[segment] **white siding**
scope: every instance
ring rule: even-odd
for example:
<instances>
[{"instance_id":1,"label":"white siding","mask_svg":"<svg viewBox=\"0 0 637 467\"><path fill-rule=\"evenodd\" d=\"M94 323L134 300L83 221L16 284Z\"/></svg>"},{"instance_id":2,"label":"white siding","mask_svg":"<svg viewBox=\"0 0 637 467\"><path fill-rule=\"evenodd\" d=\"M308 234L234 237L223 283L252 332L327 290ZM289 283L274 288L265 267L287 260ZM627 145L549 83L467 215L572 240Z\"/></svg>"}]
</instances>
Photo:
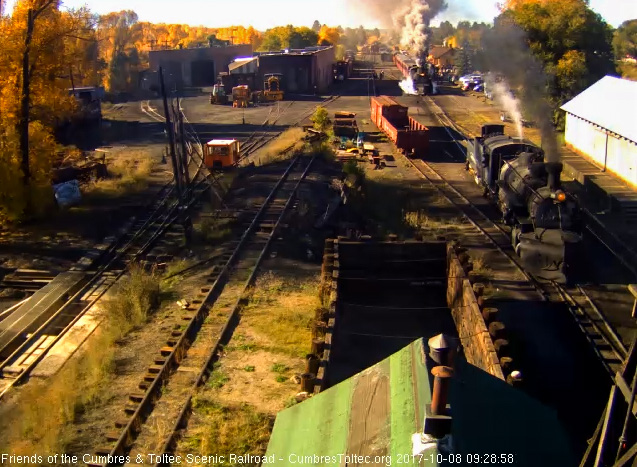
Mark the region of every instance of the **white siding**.
<instances>
[{"instance_id":1,"label":"white siding","mask_svg":"<svg viewBox=\"0 0 637 467\"><path fill-rule=\"evenodd\" d=\"M637 144L625 139L610 135L608 142L607 169L634 186L637 186Z\"/></svg>"},{"instance_id":2,"label":"white siding","mask_svg":"<svg viewBox=\"0 0 637 467\"><path fill-rule=\"evenodd\" d=\"M585 155L601 169L612 172L627 182L637 186L637 144L608 132L601 128L571 114L567 113L565 135L566 142Z\"/></svg>"}]
</instances>

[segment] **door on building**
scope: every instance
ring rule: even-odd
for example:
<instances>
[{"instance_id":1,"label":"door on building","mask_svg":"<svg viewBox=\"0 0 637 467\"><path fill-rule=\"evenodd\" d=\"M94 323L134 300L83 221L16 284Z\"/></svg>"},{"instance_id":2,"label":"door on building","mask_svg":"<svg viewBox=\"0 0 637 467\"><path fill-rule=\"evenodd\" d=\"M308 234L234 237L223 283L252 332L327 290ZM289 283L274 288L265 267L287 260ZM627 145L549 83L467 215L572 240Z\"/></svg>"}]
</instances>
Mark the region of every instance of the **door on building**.
<instances>
[{"instance_id":1,"label":"door on building","mask_svg":"<svg viewBox=\"0 0 637 467\"><path fill-rule=\"evenodd\" d=\"M191 62L191 81L193 86L211 86L216 83L215 68L215 63L211 60L200 60Z\"/></svg>"}]
</instances>

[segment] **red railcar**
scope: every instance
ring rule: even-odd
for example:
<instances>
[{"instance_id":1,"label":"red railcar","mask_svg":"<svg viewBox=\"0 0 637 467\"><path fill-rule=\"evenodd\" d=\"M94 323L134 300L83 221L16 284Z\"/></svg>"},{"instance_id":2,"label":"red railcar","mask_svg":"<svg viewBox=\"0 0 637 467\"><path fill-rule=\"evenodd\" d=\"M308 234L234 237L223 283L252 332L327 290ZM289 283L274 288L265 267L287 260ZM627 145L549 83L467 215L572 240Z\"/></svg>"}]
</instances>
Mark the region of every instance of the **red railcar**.
<instances>
[{"instance_id":1,"label":"red railcar","mask_svg":"<svg viewBox=\"0 0 637 467\"><path fill-rule=\"evenodd\" d=\"M429 131L427 127L408 116L408 108L399 104L388 96L371 97L371 118L378 128L385 133L392 142L405 154L417 157L422 157L426 156L429 146Z\"/></svg>"},{"instance_id":2,"label":"red railcar","mask_svg":"<svg viewBox=\"0 0 637 467\"><path fill-rule=\"evenodd\" d=\"M393 61L397 68L400 70L404 77L410 77L410 70L415 67L417 67L417 64L414 59L407 55L401 54L395 54L393 57Z\"/></svg>"}]
</instances>

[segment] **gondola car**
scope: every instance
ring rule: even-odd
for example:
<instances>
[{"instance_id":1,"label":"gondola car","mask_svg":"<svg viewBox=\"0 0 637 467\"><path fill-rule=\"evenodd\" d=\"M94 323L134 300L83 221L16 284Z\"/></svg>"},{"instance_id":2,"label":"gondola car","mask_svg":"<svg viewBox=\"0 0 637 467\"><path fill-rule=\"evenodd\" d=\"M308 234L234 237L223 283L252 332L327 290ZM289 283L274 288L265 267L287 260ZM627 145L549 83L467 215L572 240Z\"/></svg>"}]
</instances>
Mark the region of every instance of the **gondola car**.
<instances>
[{"instance_id":1,"label":"gondola car","mask_svg":"<svg viewBox=\"0 0 637 467\"><path fill-rule=\"evenodd\" d=\"M521 258L526 270L537 277L562 283L567 282L577 265L577 258L581 244L582 218L578 203L562 189L560 179L562 164L558 162L545 162L543 150L531 141L505 135L503 125L495 124L482 126L481 136L473 139L467 150L466 168L474 175L476 183L482 187L485 195L496 202L505 223L512 226L511 241L516 252Z\"/></svg>"},{"instance_id":2,"label":"gondola car","mask_svg":"<svg viewBox=\"0 0 637 467\"><path fill-rule=\"evenodd\" d=\"M408 108L399 104L388 96L371 97L371 118L378 128L385 133L390 140L405 154L415 157L426 157L429 145L429 131L427 127L421 124L408 115Z\"/></svg>"}]
</instances>

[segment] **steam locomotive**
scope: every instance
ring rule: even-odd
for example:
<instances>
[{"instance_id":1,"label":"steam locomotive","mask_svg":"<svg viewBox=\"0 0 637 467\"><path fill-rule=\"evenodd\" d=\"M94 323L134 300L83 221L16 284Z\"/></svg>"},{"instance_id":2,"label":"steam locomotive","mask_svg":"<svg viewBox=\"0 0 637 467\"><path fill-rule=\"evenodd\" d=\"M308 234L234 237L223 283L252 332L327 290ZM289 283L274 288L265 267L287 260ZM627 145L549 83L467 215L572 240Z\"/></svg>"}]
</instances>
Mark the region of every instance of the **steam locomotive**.
<instances>
[{"instance_id":1,"label":"steam locomotive","mask_svg":"<svg viewBox=\"0 0 637 467\"><path fill-rule=\"evenodd\" d=\"M416 93L422 95L429 95L434 93L434 85L431 78L435 73L434 67L423 59L417 60L408 55L402 54L395 54L393 59L394 63L401 72L405 78L411 78Z\"/></svg>"},{"instance_id":2,"label":"steam locomotive","mask_svg":"<svg viewBox=\"0 0 637 467\"><path fill-rule=\"evenodd\" d=\"M582 214L576 201L561 189L560 176L562 169L561 162L544 162L544 151L529 140L504 135L504 125L483 125L480 137L475 138L469 146L467 152L466 168L474 175L476 183L484 188L485 195L495 200L505 223L512 226L511 241L526 270L539 278L565 283L576 268L576 262L582 239Z\"/></svg>"}]
</instances>

